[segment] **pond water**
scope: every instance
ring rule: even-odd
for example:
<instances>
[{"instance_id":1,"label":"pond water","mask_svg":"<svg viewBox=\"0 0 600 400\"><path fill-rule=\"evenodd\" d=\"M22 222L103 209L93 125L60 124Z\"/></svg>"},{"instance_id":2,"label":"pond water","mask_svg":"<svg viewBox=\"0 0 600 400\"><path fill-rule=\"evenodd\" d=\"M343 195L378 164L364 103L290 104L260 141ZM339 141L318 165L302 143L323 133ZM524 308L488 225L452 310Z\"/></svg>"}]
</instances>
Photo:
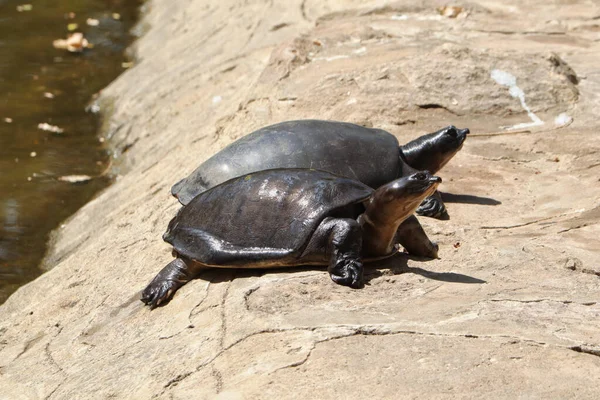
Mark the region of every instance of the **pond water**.
<instances>
[{"instance_id":1,"label":"pond water","mask_svg":"<svg viewBox=\"0 0 600 400\"><path fill-rule=\"evenodd\" d=\"M110 156L98 136L99 118L88 107L94 95L118 76L128 64L123 51L133 40L130 31L137 18L140 4L137 0L46 0L26 1L0 0L0 304L20 286L42 274L40 263L45 253L49 232L111 182L105 174ZM81 53L73 53L52 47L55 39L66 39L69 32L81 32L93 46Z\"/></svg>"}]
</instances>

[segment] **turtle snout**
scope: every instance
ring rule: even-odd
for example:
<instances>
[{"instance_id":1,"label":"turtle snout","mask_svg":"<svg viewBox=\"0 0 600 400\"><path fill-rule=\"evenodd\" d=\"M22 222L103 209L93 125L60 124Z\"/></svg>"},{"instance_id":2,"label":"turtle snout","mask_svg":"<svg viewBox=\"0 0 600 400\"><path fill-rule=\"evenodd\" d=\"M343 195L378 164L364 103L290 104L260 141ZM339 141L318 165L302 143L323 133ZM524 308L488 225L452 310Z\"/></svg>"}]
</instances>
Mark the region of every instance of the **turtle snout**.
<instances>
[{"instance_id":1,"label":"turtle snout","mask_svg":"<svg viewBox=\"0 0 600 400\"><path fill-rule=\"evenodd\" d=\"M459 149L465 141L470 131L467 127L463 129L456 129L456 133L453 137L454 143L459 146Z\"/></svg>"},{"instance_id":2,"label":"turtle snout","mask_svg":"<svg viewBox=\"0 0 600 400\"><path fill-rule=\"evenodd\" d=\"M429 182L433 184L440 184L442 182L442 178L438 176L430 176L429 178Z\"/></svg>"}]
</instances>

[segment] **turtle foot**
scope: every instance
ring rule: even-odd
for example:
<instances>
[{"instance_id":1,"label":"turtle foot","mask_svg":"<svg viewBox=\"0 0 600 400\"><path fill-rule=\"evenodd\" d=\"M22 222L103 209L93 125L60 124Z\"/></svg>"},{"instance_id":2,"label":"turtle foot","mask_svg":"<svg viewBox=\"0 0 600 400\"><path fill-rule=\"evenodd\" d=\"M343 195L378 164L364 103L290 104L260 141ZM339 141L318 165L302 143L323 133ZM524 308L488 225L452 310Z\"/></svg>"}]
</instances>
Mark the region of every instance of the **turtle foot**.
<instances>
[{"instance_id":1,"label":"turtle foot","mask_svg":"<svg viewBox=\"0 0 600 400\"><path fill-rule=\"evenodd\" d=\"M345 259L338 262L333 270L330 270L330 277L335 283L357 289L362 287L363 283L363 264L357 260L349 260Z\"/></svg>"},{"instance_id":2,"label":"turtle foot","mask_svg":"<svg viewBox=\"0 0 600 400\"><path fill-rule=\"evenodd\" d=\"M431 242L432 247L431 252L428 256L429 257L433 259L435 259L439 258L439 254L438 256L439 250L439 246L437 242Z\"/></svg>"},{"instance_id":3,"label":"turtle foot","mask_svg":"<svg viewBox=\"0 0 600 400\"><path fill-rule=\"evenodd\" d=\"M421 252L409 251L408 249L404 248L405 251L408 255L419 258L436 259L440 258L439 255L439 245L435 242L430 242L430 244L423 248Z\"/></svg>"},{"instance_id":4,"label":"turtle foot","mask_svg":"<svg viewBox=\"0 0 600 400\"><path fill-rule=\"evenodd\" d=\"M440 198L432 196L425 199L420 205L415 212L419 215L439 219L447 219L447 212L444 204Z\"/></svg>"},{"instance_id":5,"label":"turtle foot","mask_svg":"<svg viewBox=\"0 0 600 400\"><path fill-rule=\"evenodd\" d=\"M158 281L153 281L142 291L141 301L153 309L168 302L173 296L175 292L181 285L177 282L170 280L156 280Z\"/></svg>"}]
</instances>

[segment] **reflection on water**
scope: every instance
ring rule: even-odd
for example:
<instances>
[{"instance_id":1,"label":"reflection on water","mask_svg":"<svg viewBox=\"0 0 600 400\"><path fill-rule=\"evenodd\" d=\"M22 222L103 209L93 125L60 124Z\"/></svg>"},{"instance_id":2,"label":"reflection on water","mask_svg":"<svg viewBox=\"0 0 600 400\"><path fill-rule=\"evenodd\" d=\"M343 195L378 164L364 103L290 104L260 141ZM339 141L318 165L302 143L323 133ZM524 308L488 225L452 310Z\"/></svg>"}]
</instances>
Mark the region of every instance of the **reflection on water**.
<instances>
[{"instance_id":1,"label":"reflection on water","mask_svg":"<svg viewBox=\"0 0 600 400\"><path fill-rule=\"evenodd\" d=\"M107 167L108 156L97 136L98 122L97 115L84 111L92 96L123 71L123 52L132 39L129 31L137 16L138 1L116 0L49 0L29 1L0 0L0 304L19 286L40 275L39 264L44 254L48 233L110 182L103 174ZM81 54L73 54L53 48L54 39L66 38L70 28L76 32L82 32L94 47ZM94 178L80 183L64 182L58 178L72 175L86 175ZM38 125L44 123L61 128L62 133L39 129ZM18 11L18 7L28 3L32 5L31 9Z\"/></svg>"}]
</instances>

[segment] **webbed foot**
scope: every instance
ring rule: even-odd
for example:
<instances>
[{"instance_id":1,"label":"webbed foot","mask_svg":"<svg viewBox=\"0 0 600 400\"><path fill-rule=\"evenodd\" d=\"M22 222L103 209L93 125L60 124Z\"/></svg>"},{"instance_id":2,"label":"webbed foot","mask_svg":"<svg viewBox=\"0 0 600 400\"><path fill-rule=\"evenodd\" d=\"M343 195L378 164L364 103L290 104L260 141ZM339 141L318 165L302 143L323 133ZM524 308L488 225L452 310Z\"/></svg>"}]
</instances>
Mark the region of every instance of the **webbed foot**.
<instances>
[{"instance_id":1,"label":"webbed foot","mask_svg":"<svg viewBox=\"0 0 600 400\"><path fill-rule=\"evenodd\" d=\"M173 296L176 291L181 285L181 283L170 280L154 280L143 290L141 300L152 309L156 308L162 304L167 303Z\"/></svg>"},{"instance_id":2,"label":"webbed foot","mask_svg":"<svg viewBox=\"0 0 600 400\"><path fill-rule=\"evenodd\" d=\"M329 268L330 277L335 283L357 289L362 287L363 283L363 265L359 260L343 259L337 262L334 268Z\"/></svg>"},{"instance_id":3,"label":"webbed foot","mask_svg":"<svg viewBox=\"0 0 600 400\"><path fill-rule=\"evenodd\" d=\"M194 265L192 262L187 263L183 259L178 257L172 261L160 271L145 289L144 289L140 300L152 309L168 302L179 288L195 277L199 271L199 267Z\"/></svg>"},{"instance_id":4,"label":"webbed foot","mask_svg":"<svg viewBox=\"0 0 600 400\"><path fill-rule=\"evenodd\" d=\"M419 215L439 219L444 219L448 215L444 204L441 198L437 192L433 196L427 197L420 205L415 212Z\"/></svg>"}]
</instances>

